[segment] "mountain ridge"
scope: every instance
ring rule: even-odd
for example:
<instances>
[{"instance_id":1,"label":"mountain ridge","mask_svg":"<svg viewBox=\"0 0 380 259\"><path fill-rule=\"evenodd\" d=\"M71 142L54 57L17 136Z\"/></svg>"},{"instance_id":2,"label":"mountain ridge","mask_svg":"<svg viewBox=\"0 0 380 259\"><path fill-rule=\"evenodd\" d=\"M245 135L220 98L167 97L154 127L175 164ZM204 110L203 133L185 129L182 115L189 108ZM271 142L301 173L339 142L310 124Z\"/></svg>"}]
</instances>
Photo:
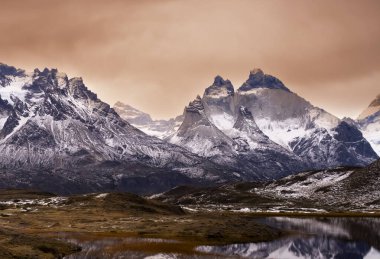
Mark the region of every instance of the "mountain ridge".
<instances>
[{"instance_id":1,"label":"mountain ridge","mask_svg":"<svg viewBox=\"0 0 380 259\"><path fill-rule=\"evenodd\" d=\"M239 107L244 107L251 113L255 123L263 134L268 136L270 140L280 145L308 163L310 168L326 168L347 165L367 165L378 157L366 140L357 129L355 125L348 124L320 108L316 107L284 86L280 80L272 76L264 74L262 70L251 71L247 80L238 90L233 92L233 86L229 80L225 80L220 76L215 77L213 84L205 89L202 99L206 116L215 126L227 135L233 127L239 115ZM350 134L354 137L356 141L351 141Z\"/></svg>"},{"instance_id":2,"label":"mountain ridge","mask_svg":"<svg viewBox=\"0 0 380 259\"><path fill-rule=\"evenodd\" d=\"M263 134L269 137L269 139L303 159L312 168L319 169L340 166L363 166L375 160L378 156L364 137L357 130L358 126L354 123L345 124L345 120L342 120L320 108L314 106L309 102L291 91L278 79L270 75L265 74L261 69L254 69L250 73L245 83L235 91L231 81L218 75L214 79L212 85L206 88L201 99L204 107L204 114L213 125L227 135L233 128L239 115L239 107L244 107L251 113L255 123ZM346 137L351 134L355 135L355 142ZM190 151L198 153L192 146ZM174 138L168 137L169 141Z\"/></svg>"},{"instance_id":3,"label":"mountain ridge","mask_svg":"<svg viewBox=\"0 0 380 259\"><path fill-rule=\"evenodd\" d=\"M211 182L236 178L214 164L182 148L147 135L124 120L107 104L103 102L85 86L81 78L71 78L55 69L35 70L29 73L2 65L1 68L4 85L0 87L0 121L2 125L0 144L0 168L3 172L0 176L0 186L24 186L37 183L39 178L55 186L52 182L64 175L62 184L73 185L65 187L78 191L125 188L130 188L129 179L139 177L139 182L144 182L144 177L153 174L170 177L163 172L172 172L173 181L167 180L169 185L177 185L175 174L180 181L198 181ZM167 188L163 177L161 183L150 183L152 190ZM91 182L94 186L90 186L85 181ZM20 177L12 180L14 175Z\"/></svg>"}]
</instances>

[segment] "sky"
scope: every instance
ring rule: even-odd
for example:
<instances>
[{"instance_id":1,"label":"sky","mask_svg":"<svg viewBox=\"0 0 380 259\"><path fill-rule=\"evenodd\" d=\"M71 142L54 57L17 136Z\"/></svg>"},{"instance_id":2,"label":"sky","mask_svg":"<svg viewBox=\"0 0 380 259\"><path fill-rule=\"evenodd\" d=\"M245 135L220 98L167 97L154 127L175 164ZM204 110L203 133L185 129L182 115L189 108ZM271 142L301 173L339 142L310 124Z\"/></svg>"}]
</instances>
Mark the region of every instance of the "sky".
<instances>
[{"instance_id":1,"label":"sky","mask_svg":"<svg viewBox=\"0 0 380 259\"><path fill-rule=\"evenodd\" d=\"M247 78L250 70L260 68L266 73L278 77L291 90L314 104L340 117L349 116L355 118L380 92L380 1L376 0L301 0L140 0L136 1L120 0L107 1L103 0L0 0L0 62L29 70L36 68L56 68L72 77L82 77L86 85L102 99L112 105L118 100L151 114L156 119L173 117L182 113L185 106L213 82L213 78L217 75L230 79L237 90Z\"/></svg>"}]
</instances>

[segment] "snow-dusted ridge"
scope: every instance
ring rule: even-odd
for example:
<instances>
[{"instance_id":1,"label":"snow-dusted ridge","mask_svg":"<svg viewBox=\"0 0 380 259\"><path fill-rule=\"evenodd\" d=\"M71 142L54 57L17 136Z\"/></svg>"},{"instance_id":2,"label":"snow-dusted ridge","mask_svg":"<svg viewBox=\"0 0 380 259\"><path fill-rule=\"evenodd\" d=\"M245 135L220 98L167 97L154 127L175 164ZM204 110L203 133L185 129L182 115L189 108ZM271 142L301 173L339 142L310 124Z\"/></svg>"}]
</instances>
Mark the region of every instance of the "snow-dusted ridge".
<instances>
[{"instance_id":1,"label":"snow-dusted ridge","mask_svg":"<svg viewBox=\"0 0 380 259\"><path fill-rule=\"evenodd\" d=\"M182 145L190 151L206 157L222 156L224 160L231 162L231 155L241 154L241 151L248 147L252 150L262 147L273 150L274 144L279 145L295 158L301 160L307 166L294 167L294 172L301 168L309 168L313 169L330 168L338 166L367 165L378 158L376 153L379 142L377 123L361 127L362 134L355 123L347 123L322 109L314 106L309 102L291 91L278 79L265 73L259 69L254 69L250 73L246 82L235 91L231 82L218 75L210 86L206 88L200 101L203 107L203 121L208 120L207 125L193 127L192 123L184 122L187 115L186 107L183 115L177 122L180 127L171 129L172 133L166 139L172 143ZM235 129L234 126L239 116L240 107L245 107L252 115L252 122L259 131L247 133ZM267 136L271 142L256 144L250 139L259 135ZM192 136L182 137L184 128L188 128ZM272 156L272 163L283 164L276 156ZM151 133L157 136L167 134L169 130L165 130L158 134L154 132ZM149 134L146 130L147 126L141 126L135 125ZM252 160L261 161L259 157L251 156ZM377 107L375 100L371 105ZM213 134L213 138L208 137ZM370 145L366 138L370 141Z\"/></svg>"},{"instance_id":2,"label":"snow-dusted ridge","mask_svg":"<svg viewBox=\"0 0 380 259\"><path fill-rule=\"evenodd\" d=\"M186 107L182 116L168 122L151 120L150 116L121 103L115 105L122 117L86 87L82 78L71 78L56 69L35 70L30 73L0 63L0 187L36 186L41 189L56 192L100 191L125 190L148 193L158 192L180 184L202 184L235 181L274 179L309 168L332 167L338 165L365 165L378 158L371 147L354 125L345 122L312 105L292 92L279 80L258 70L251 71L247 81L236 92L230 81L217 76L211 86L206 89L204 94ZM166 139L166 141L147 135L143 131Z\"/></svg>"},{"instance_id":3,"label":"snow-dusted ridge","mask_svg":"<svg viewBox=\"0 0 380 259\"><path fill-rule=\"evenodd\" d=\"M228 179L227 173L216 165L184 149L145 134L124 120L107 104L103 102L87 88L81 78L71 78L55 69L35 70L29 73L3 64L0 67L1 82L0 91L0 167L3 172L0 178L0 187L38 185L53 191L57 182L49 187L48 182L61 179L63 187L67 183L73 191L80 189L95 191L104 188L133 188L125 179L132 176L141 181L152 181L143 176L157 174L162 175L173 171L173 179L160 184L174 186L180 182L202 178L206 181ZM40 177L49 178L42 183L37 182Z\"/></svg>"},{"instance_id":4,"label":"snow-dusted ridge","mask_svg":"<svg viewBox=\"0 0 380 259\"><path fill-rule=\"evenodd\" d=\"M203 106L203 119L208 121L207 129L219 130L226 136L220 137L220 132L212 139L215 143L215 138L219 138L220 142L230 146L230 152L240 153L248 147L257 154L257 149L276 150L300 160L305 164L303 168L319 169L340 166L366 165L374 161L378 158L371 146L355 125L346 122L320 108L314 106L309 102L289 90L278 78L265 74L260 68L251 71L246 82L235 92L230 80L225 80L220 76L215 77L213 84L205 89L203 97L199 99ZM181 140L181 145L200 155L214 153L215 149L206 152L203 144L210 141L206 133L206 128L196 128L187 122L183 124L174 136L168 139L174 143L178 143L178 137L184 129L192 127L191 132L193 137L188 136ZM252 119L246 124L251 124L252 130L248 133L241 130L237 130L234 125L240 117L241 107L251 113ZM284 164L281 158L272 154L271 163ZM261 161L259 157L251 156L257 161ZM275 144L283 148L275 148ZM214 145L217 149L222 145ZM185 118L187 113L185 108Z\"/></svg>"}]
</instances>

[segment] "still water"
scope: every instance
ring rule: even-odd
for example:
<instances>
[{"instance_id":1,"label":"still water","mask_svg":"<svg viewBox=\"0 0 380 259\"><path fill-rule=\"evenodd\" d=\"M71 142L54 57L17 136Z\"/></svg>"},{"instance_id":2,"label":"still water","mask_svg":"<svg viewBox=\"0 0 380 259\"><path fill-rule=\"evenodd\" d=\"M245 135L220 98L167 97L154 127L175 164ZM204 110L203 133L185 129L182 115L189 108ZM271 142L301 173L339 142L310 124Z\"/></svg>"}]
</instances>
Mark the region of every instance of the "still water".
<instances>
[{"instance_id":1,"label":"still water","mask_svg":"<svg viewBox=\"0 0 380 259\"><path fill-rule=\"evenodd\" d=\"M124 238L110 237L89 241L85 241L77 236L67 234L61 238L81 246L83 251L66 257L67 259L92 258L145 258L149 259L172 258L274 258L278 259L311 258L357 259L361 258L370 259L380 259L380 218L304 218L282 217L259 218L258 221L279 229L290 232L290 235L283 239L260 243L231 244L220 246L198 246L193 249L194 253L186 255L167 251L167 247L181 246L180 242L172 240L137 238ZM144 247L154 246L163 247L165 251L144 252ZM130 247L139 247L136 251L131 251Z\"/></svg>"}]
</instances>

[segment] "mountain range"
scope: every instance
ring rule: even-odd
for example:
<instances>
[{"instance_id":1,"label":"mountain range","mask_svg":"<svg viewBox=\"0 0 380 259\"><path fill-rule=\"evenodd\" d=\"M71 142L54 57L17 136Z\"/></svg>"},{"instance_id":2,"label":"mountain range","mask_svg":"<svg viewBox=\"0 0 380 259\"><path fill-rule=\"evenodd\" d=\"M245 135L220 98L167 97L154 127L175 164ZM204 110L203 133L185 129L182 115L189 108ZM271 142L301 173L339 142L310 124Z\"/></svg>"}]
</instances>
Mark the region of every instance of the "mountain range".
<instances>
[{"instance_id":1,"label":"mountain range","mask_svg":"<svg viewBox=\"0 0 380 259\"><path fill-rule=\"evenodd\" d=\"M0 68L1 81L0 92L0 187L31 187L57 192L84 192L100 190L126 190L138 192L150 191L174 187L179 183L202 179L202 182L236 179L217 165L180 147L145 134L122 119L110 106L99 99L96 94L87 89L81 78L70 78L54 69L36 70L29 72L2 64Z\"/></svg>"},{"instance_id":2,"label":"mountain range","mask_svg":"<svg viewBox=\"0 0 380 259\"><path fill-rule=\"evenodd\" d=\"M198 97L185 108L183 115L176 118L177 123L183 117L182 125L172 134L174 128L163 127L161 133L154 136L169 136L163 139L186 148L190 151L204 157L211 158L214 162L227 164L236 163L242 168L237 159L232 157L252 157L256 161L269 161L283 166L285 160L295 162L292 168L310 168L315 169L330 168L338 166L362 166L374 161L378 157L371 146L378 137L373 136L370 145L362 133L364 126L342 120L320 108L313 105L287 88L279 79L264 73L260 68L251 71L247 80L235 91L233 85L229 80L225 80L220 76L216 76L212 85L206 88L202 97ZM373 134L372 126L367 125L368 131L364 131L367 137ZM263 159L253 156L260 153L265 154ZM129 117L120 113L127 121ZM145 123L144 128L149 127L149 123ZM270 152L276 149L276 155Z\"/></svg>"},{"instance_id":3,"label":"mountain range","mask_svg":"<svg viewBox=\"0 0 380 259\"><path fill-rule=\"evenodd\" d=\"M286 88L281 81L258 70L251 71L248 80L235 92L231 82L217 75L212 85L205 90L203 97L198 97L186 107L183 114L169 121L154 121L150 116L119 102L112 108L86 87L81 78L68 78L66 74L54 69L35 70L30 72L0 63L0 178L0 188L36 188L57 193L72 193L102 191L130 191L138 193L153 193L166 190L181 184L207 185L227 182L269 180L276 179L311 168L322 168L346 165L366 165L378 158L355 124L340 120L334 116L312 105Z\"/></svg>"}]
</instances>

